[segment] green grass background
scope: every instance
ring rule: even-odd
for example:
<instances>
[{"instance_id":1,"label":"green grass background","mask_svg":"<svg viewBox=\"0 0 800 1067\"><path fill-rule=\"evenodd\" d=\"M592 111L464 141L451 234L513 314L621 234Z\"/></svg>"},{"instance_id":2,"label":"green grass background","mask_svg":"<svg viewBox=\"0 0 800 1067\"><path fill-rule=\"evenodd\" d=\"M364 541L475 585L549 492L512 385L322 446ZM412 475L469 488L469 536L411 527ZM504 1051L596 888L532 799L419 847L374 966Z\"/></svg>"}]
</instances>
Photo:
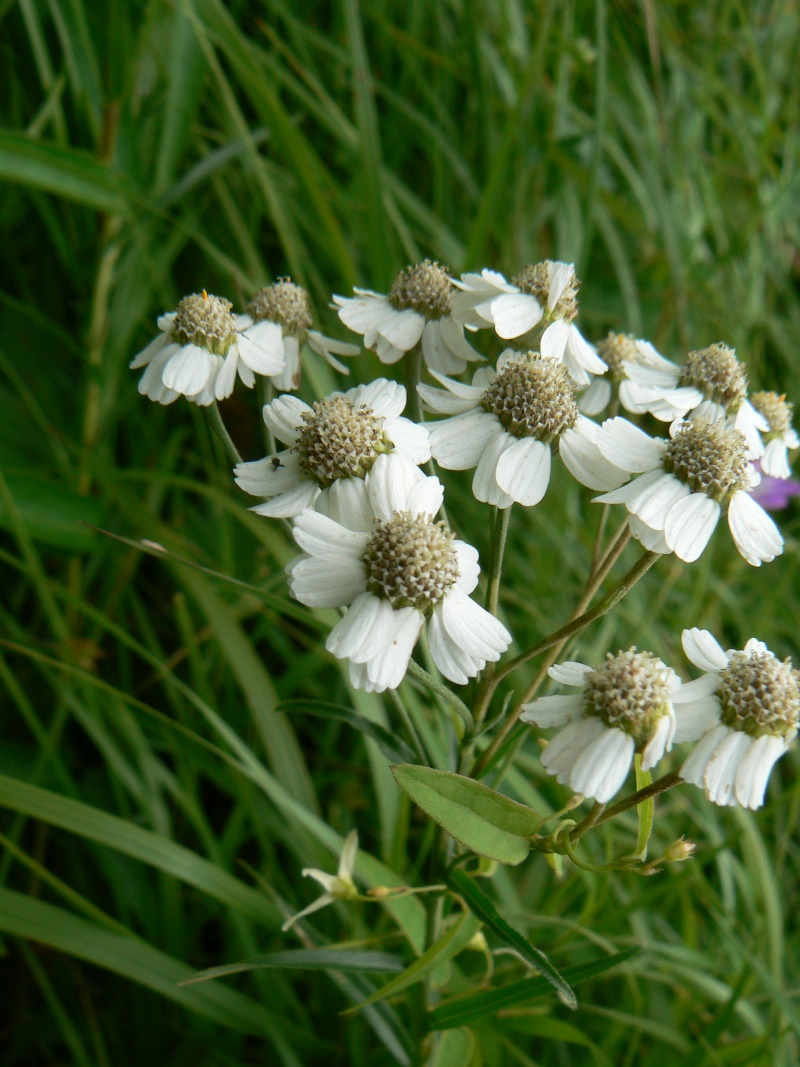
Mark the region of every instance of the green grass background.
<instances>
[{"instance_id":1,"label":"green grass background","mask_svg":"<svg viewBox=\"0 0 800 1067\"><path fill-rule=\"evenodd\" d=\"M278 929L283 917L314 898L301 866L333 868L341 837L356 825L368 858L358 872L368 882L422 879L432 836L396 790L378 747L338 721L275 708L285 699L330 699L399 730L392 703L352 691L322 647L331 618L310 615L288 600L282 568L294 551L281 527L249 514L201 412L182 402L164 410L138 396L127 362L154 334L154 316L201 287L243 302L256 287L287 273L310 289L322 328L341 336L327 300L357 283L382 290L398 268L429 254L456 271L491 266L510 274L545 256L574 261L583 281L580 325L594 339L613 327L649 337L669 357L724 339L747 360L754 385L798 395L798 124L800 10L792 3L483 0L232 0L0 0L0 289L0 938L0 1042L7 1067L374 1063L411 1023L403 1004L347 1020L337 1014L381 977L267 969L200 986L176 985L194 970L299 945ZM538 857L494 879L499 906L560 968L639 943L637 960L581 988L576 1014L549 997L476 1024L470 1037L439 1050L438 1063L640 1065L796 1065L800 1040L797 824L800 795L795 752L779 765L761 812L719 811L688 787L658 805L652 854L682 833L699 842L698 858L650 879L572 870L560 882ZM701 624L732 646L755 634L798 662L797 511L781 514L787 553L758 572L743 564L722 529L697 565L663 559L614 615L589 629L576 648L586 658L636 641L683 669L679 629ZM582 586L597 518L586 494L559 477L541 506L513 517L503 609L524 644L565 620ZM348 939L390 952L403 950L393 923L374 905L317 916L318 943ZM503 788L545 811L561 806L566 792L544 776L529 740ZM461 476L447 476L449 513L487 559L487 524ZM254 398L240 389L223 411L246 459L263 454ZM448 767L446 715L406 686L404 695L427 748ZM81 522L158 542L208 569L253 585L238 585L99 535ZM635 820L584 841L596 863L633 846ZM483 974L480 956L458 958L450 987L468 989ZM305 397L338 384L323 363L308 363ZM498 981L522 977L518 961L498 956ZM369 380L379 365L364 356L351 380Z\"/></svg>"}]
</instances>

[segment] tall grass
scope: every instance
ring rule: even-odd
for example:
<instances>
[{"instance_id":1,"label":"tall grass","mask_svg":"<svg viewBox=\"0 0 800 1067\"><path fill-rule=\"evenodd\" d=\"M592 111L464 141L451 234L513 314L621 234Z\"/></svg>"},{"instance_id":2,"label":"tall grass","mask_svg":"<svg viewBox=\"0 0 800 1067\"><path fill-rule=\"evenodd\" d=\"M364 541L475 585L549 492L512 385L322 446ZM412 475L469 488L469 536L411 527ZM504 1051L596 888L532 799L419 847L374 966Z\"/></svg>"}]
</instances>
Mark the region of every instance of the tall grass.
<instances>
[{"instance_id":1,"label":"tall grass","mask_svg":"<svg viewBox=\"0 0 800 1067\"><path fill-rule=\"evenodd\" d=\"M510 273L546 255L576 262L583 281L581 325L596 338L613 326L648 336L669 356L724 338L750 363L754 385L797 393L800 313L796 279L800 14L791 2L675 4L440 0L304 2L9 0L0 3L1 99L0 486L0 808L0 929L5 936L0 1026L7 1065L373 1064L376 1054L407 1058L405 1009L388 1003L348 1020L338 1014L384 980L380 975L270 969L200 985L177 984L197 969L297 946L278 926L311 897L300 867L331 867L344 834L357 824L365 852L358 874L370 885L417 878L431 843L391 780L381 749L340 720L311 715L309 701L324 697L396 730L391 705L350 688L322 647L329 620L289 601L282 570L293 549L283 529L248 513L215 440L189 404L162 410L137 395L127 361L152 336L153 316L200 287L244 301L257 286L286 273L309 288L324 328L338 330L326 301L355 283L381 289L403 264L430 254L455 271L491 265ZM717 811L688 791L659 806L654 850L684 832L703 843L698 859L650 880L572 870L559 882L541 859L494 879L502 910L565 967L604 949L644 946L636 960L584 988L577 1014L546 998L448 1038L437 1063L685 1065L795 1065L800 1044L797 826L800 794L793 754L759 814ZM797 517L784 515L787 554L755 574L721 541L693 568L665 560L615 616L582 637L582 655L636 642L675 657L681 626L705 625L733 645L755 633L779 653L798 655ZM564 481L555 506L514 520L505 610L523 637L566 618L580 586L595 513ZM519 799L553 811L564 792L544 777L531 744L504 783ZM449 765L442 716L406 683L405 700L434 763ZM334 908L314 922L318 944L349 939L360 946L376 916ZM238 393L224 411L246 459L261 455L254 402ZM488 537L458 475L448 485L467 537L485 553ZM385 917L366 947L401 952L397 925ZM397 919L412 941L419 933L420 910L397 903ZM168 555L106 537L96 527L166 545ZM311 364L307 389L335 384L326 366ZM452 966L479 974L482 961L464 955ZM499 974L518 975L518 963L499 956ZM355 377L378 369L365 358Z\"/></svg>"}]
</instances>

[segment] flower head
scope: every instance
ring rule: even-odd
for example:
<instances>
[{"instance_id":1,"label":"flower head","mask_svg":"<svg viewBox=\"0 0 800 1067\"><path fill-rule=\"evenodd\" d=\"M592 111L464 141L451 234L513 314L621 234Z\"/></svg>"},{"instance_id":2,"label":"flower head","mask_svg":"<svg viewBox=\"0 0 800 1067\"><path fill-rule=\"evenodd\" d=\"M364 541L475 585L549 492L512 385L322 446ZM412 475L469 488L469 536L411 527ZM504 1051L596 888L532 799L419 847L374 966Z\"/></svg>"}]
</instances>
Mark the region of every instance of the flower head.
<instances>
[{"instance_id":1,"label":"flower head","mask_svg":"<svg viewBox=\"0 0 800 1067\"><path fill-rule=\"evenodd\" d=\"M470 387L435 374L445 391L422 385L417 390L430 409L453 416L429 425L432 454L447 469L476 469L472 488L477 499L505 509L515 502L531 507L542 499L549 483L552 452L559 452L566 466L581 483L596 489L619 486L626 475L603 458L592 443L599 428L578 413L575 384L564 365L533 352L505 351L498 360L496 372L486 367L478 370Z\"/></svg>"},{"instance_id":2,"label":"flower head","mask_svg":"<svg viewBox=\"0 0 800 1067\"><path fill-rule=\"evenodd\" d=\"M498 272L484 270L479 274L464 274L456 285L462 291L451 300L455 319L474 329L493 327L499 337L525 349L538 348L543 356L564 363L577 384L589 385L591 374L603 374L607 367L595 350L583 337L573 321L578 313L577 293L580 285L572 264L548 260L524 267L512 285Z\"/></svg>"},{"instance_id":3,"label":"flower head","mask_svg":"<svg viewBox=\"0 0 800 1067\"><path fill-rule=\"evenodd\" d=\"M204 292L182 298L174 312L163 315L157 320L160 333L130 364L132 369L146 368L139 384L139 392L162 404L169 404L182 395L203 406L225 398L232 392L237 374L248 388L253 386L256 374L275 375L284 367L284 354L262 344L260 338L247 336L243 333L249 321L233 314L231 301Z\"/></svg>"},{"instance_id":4,"label":"flower head","mask_svg":"<svg viewBox=\"0 0 800 1067\"><path fill-rule=\"evenodd\" d=\"M688 707L693 719L693 729L683 739L700 740L679 771L683 779L702 788L712 802L722 805L740 805L755 809L763 803L767 780L774 764L785 752L796 735L800 716L800 674L789 660L781 661L760 641L751 638L741 650L724 651L709 632L695 628L683 631L682 639L684 650L692 663L708 673L684 688L687 692L694 686L694 698Z\"/></svg>"},{"instance_id":5,"label":"flower head","mask_svg":"<svg viewBox=\"0 0 800 1067\"><path fill-rule=\"evenodd\" d=\"M566 696L546 696L526 705L521 718L542 727L561 727L542 754L542 765L562 783L568 783L574 792L605 802L617 792L626 778L635 752L642 753L642 769L651 769L671 746L677 728L673 700L680 687L678 676L654 655L632 649L614 656L609 653L605 662L596 668L577 662L567 662L551 668L549 674L554 680L582 688L580 694Z\"/></svg>"},{"instance_id":6,"label":"flower head","mask_svg":"<svg viewBox=\"0 0 800 1067\"><path fill-rule=\"evenodd\" d=\"M761 460L761 468L767 476L774 478L789 479L791 475L788 459L788 449L800 447L800 439L792 427L794 408L783 396L771 391L765 391L754 394L751 399L752 405L767 422L768 428L763 435L765 445L764 454Z\"/></svg>"},{"instance_id":7,"label":"flower head","mask_svg":"<svg viewBox=\"0 0 800 1067\"><path fill-rule=\"evenodd\" d=\"M628 334L612 332L597 344L598 355L609 367L608 375L596 378L580 398L580 409L587 415L597 414L607 406L611 399L613 388L617 387L620 404L627 411L637 414L648 412L661 421L671 422L683 416L697 401L696 390L684 388L672 388L680 372L678 367L661 356L650 342Z\"/></svg>"},{"instance_id":8,"label":"flower head","mask_svg":"<svg viewBox=\"0 0 800 1067\"><path fill-rule=\"evenodd\" d=\"M245 335L282 358L282 371L270 377L277 388L285 392L299 388L301 374L300 351L305 343L342 374L349 374L349 370L335 358L336 354L347 357L359 354L358 346L336 340L310 329L313 319L311 301L307 290L285 277L258 290L247 306L244 329Z\"/></svg>"},{"instance_id":9,"label":"flower head","mask_svg":"<svg viewBox=\"0 0 800 1067\"><path fill-rule=\"evenodd\" d=\"M364 336L364 345L375 352L384 364L396 363L419 343L428 369L445 373L461 373L468 362L483 359L465 339L462 325L457 324L450 315L450 302L455 289L447 270L437 263L427 259L400 272L395 277L388 296L364 289L354 289L355 297L333 296L333 306L338 312L341 321L353 331Z\"/></svg>"},{"instance_id":10,"label":"flower head","mask_svg":"<svg viewBox=\"0 0 800 1067\"><path fill-rule=\"evenodd\" d=\"M284 923L281 929L285 932L300 919L338 900L351 901L358 899L359 895L353 880L353 875L358 847L358 834L355 829L348 834L343 843L336 875L331 875L318 869L302 869L302 877L312 877L326 890L319 898Z\"/></svg>"},{"instance_id":11,"label":"flower head","mask_svg":"<svg viewBox=\"0 0 800 1067\"><path fill-rule=\"evenodd\" d=\"M652 438L621 417L605 421L597 436L597 446L605 457L619 468L640 475L630 483L595 499L607 503L624 503L631 515L631 531L648 549L664 553L672 551L687 563L697 559L707 544L723 511L727 511L728 523L737 548L748 563L756 567L782 553L783 540L773 521L749 495L760 479L749 460L749 449L743 434L720 415L700 417L673 426L671 439Z\"/></svg>"},{"instance_id":12,"label":"flower head","mask_svg":"<svg viewBox=\"0 0 800 1067\"><path fill-rule=\"evenodd\" d=\"M442 504L442 485L404 460L381 454L365 477L365 498L356 500L347 490L348 481L338 481L317 504L318 511L304 510L297 519L293 536L304 553L288 566L291 595L309 606L350 608L328 637L325 648L339 658L349 660L351 681L358 688L379 692L397 687L404 678L413 648L426 621L432 658L445 678L462 685L505 651L511 639L504 626L468 597L478 582L477 552L434 519Z\"/></svg>"},{"instance_id":13,"label":"flower head","mask_svg":"<svg viewBox=\"0 0 800 1067\"><path fill-rule=\"evenodd\" d=\"M380 455L390 454L414 464L428 462L430 451L427 428L400 417L406 403L406 390L400 385L383 378L366 385L358 386L344 393L335 393L309 406L296 397L283 395L264 407L264 421L277 439L286 443L288 448L261 460L239 464L235 469L236 483L247 492L268 501L251 509L265 516L291 518L312 505L337 482L347 481L346 491L354 499L359 496L366 507L364 479Z\"/></svg>"}]
</instances>

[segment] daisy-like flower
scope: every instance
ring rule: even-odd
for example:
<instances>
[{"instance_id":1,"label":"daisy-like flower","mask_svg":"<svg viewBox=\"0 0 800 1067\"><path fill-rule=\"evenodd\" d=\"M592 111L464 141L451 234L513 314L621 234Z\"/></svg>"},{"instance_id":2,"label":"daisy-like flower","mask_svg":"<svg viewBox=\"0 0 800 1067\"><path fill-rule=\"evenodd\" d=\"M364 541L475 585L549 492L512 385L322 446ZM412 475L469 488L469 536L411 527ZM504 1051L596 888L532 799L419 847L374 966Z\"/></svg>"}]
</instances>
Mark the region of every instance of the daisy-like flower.
<instances>
[{"instance_id":1,"label":"daisy-like flower","mask_svg":"<svg viewBox=\"0 0 800 1067\"><path fill-rule=\"evenodd\" d=\"M355 687L377 692L396 688L404 678L413 648L427 619L430 653L441 674L457 684L464 684L489 662L498 660L512 640L504 625L469 598L480 576L476 549L454 538L453 532L433 518L442 505L443 490L438 478L424 476L417 467L380 455L365 479L368 508L355 507L343 494L332 494L325 502L326 514L306 509L296 520L293 536L304 553L288 566L290 590L295 598L311 607L350 607L329 635L325 648L338 658L349 660L351 681Z\"/></svg>"},{"instance_id":2,"label":"daisy-like flower","mask_svg":"<svg viewBox=\"0 0 800 1067\"><path fill-rule=\"evenodd\" d=\"M379 456L389 453L413 464L425 463L431 457L427 429L401 417L406 401L406 389L395 382L380 379L317 401L310 407L297 397L286 395L278 397L263 409L264 421L276 438L290 447L258 461L240 463L235 469L235 481L244 491L268 500L251 510L269 517L292 518L308 507L321 506L334 485L338 495L349 496L352 506L367 506L364 479Z\"/></svg>"},{"instance_id":3,"label":"daisy-like flower","mask_svg":"<svg viewBox=\"0 0 800 1067\"><path fill-rule=\"evenodd\" d=\"M552 453L558 451L569 470L581 483L595 489L607 489L621 485L627 474L602 457L594 442L600 428L579 413L574 383L565 366L533 352L521 353L508 350L499 358L496 373L487 367L477 371L470 386L434 374L447 390L418 385L419 395L431 410L454 417L428 424L432 455L445 469L475 469L472 489L477 499L505 509L515 502L531 507L542 499L549 483Z\"/></svg>"},{"instance_id":4,"label":"daisy-like flower","mask_svg":"<svg viewBox=\"0 0 800 1067\"><path fill-rule=\"evenodd\" d=\"M756 410L747 398L748 385L746 369L738 359L734 350L723 343L715 343L707 348L689 353L682 369L666 361L657 367L629 364L626 371L630 380L655 394L661 391L661 402L679 412L678 418L688 414L690 418L724 415L733 420L733 424L747 439L750 458L759 458L765 449L759 433L768 431L768 423L762 414Z\"/></svg>"},{"instance_id":5,"label":"daisy-like flower","mask_svg":"<svg viewBox=\"0 0 800 1067\"><path fill-rule=\"evenodd\" d=\"M398 273L387 296L364 289L354 288L355 297L350 298L334 295L332 304L344 324L353 331L364 336L365 347L375 351L382 363L393 365L420 342L426 366L431 370L449 374L460 374L468 362L484 359L465 339L462 325L457 324L450 315L450 301L456 290L447 270L436 262L427 259Z\"/></svg>"},{"instance_id":6,"label":"daisy-like flower","mask_svg":"<svg viewBox=\"0 0 800 1067\"><path fill-rule=\"evenodd\" d=\"M636 752L641 753L643 770L652 769L679 736L677 730L675 702L682 684L678 676L653 654L632 649L614 656L609 653L605 662L596 668L579 662L569 661L550 668L549 673L554 680L581 689L578 694L545 696L525 706L520 719L544 728L561 727L544 750L541 761L546 770L575 792L605 803L622 787Z\"/></svg>"},{"instance_id":7,"label":"daisy-like flower","mask_svg":"<svg viewBox=\"0 0 800 1067\"><path fill-rule=\"evenodd\" d=\"M253 387L256 374L270 376L278 373L284 366L283 353L262 345L260 338L246 336L242 331L249 321L233 314L231 301L211 295L205 291L182 298L174 312L162 315L157 321L160 333L130 364L131 369L147 368L138 385L140 393L161 404L170 404L181 394L203 407L231 395L237 374L247 387Z\"/></svg>"},{"instance_id":8,"label":"daisy-like flower","mask_svg":"<svg viewBox=\"0 0 800 1067\"><path fill-rule=\"evenodd\" d=\"M788 659L782 662L760 641L751 638L742 650L724 651L708 631L693 628L683 631L682 640L685 653L693 664L707 673L691 685L702 686L692 710L695 716L694 739L701 738L679 772L683 779L703 789L710 800L719 805L740 805L754 810L762 805L768 778L774 764L787 750L796 733L800 716L800 674Z\"/></svg>"},{"instance_id":9,"label":"daisy-like flower","mask_svg":"<svg viewBox=\"0 0 800 1067\"><path fill-rule=\"evenodd\" d=\"M578 311L577 293L580 284L575 275L574 265L550 260L526 266L511 285L497 272L485 270L478 274L463 274L457 285L462 291L452 301L453 317L474 329L493 327L501 339L512 341L519 347L538 348L543 356L564 363L577 384L590 385L592 375L602 375L607 366L573 323Z\"/></svg>"},{"instance_id":10,"label":"daisy-like flower","mask_svg":"<svg viewBox=\"0 0 800 1067\"><path fill-rule=\"evenodd\" d=\"M355 829L348 834L343 843L336 876L317 869L302 869L302 877L312 877L326 890L320 897L298 913L282 924L282 931L287 931L300 919L336 901L351 901L359 899L360 895L353 881L353 875L358 847L358 834Z\"/></svg>"},{"instance_id":11,"label":"daisy-like flower","mask_svg":"<svg viewBox=\"0 0 800 1067\"><path fill-rule=\"evenodd\" d=\"M335 356L353 357L361 351L358 346L330 338L310 328L313 318L310 298L306 290L286 277L259 290L246 307L246 316L242 317L244 334L281 360L281 372L270 376L276 388L284 392L299 389L301 374L300 353L305 343L338 371L346 375L350 372Z\"/></svg>"},{"instance_id":12,"label":"daisy-like flower","mask_svg":"<svg viewBox=\"0 0 800 1067\"><path fill-rule=\"evenodd\" d=\"M596 345L598 354L608 367L608 375L596 378L580 398L580 408L586 415L595 415L606 408L612 399L613 387L616 386L621 406L631 413L640 414L648 412L661 421L671 422L684 416L697 402L696 390L689 387L673 389L665 396L665 382L672 382L680 372L675 365L661 356L650 342L628 334L611 332ZM644 384L639 380L633 381L629 374L629 367L636 368L633 373L642 378L652 373L658 384Z\"/></svg>"},{"instance_id":13,"label":"daisy-like flower","mask_svg":"<svg viewBox=\"0 0 800 1067\"><path fill-rule=\"evenodd\" d=\"M748 459L749 451L744 435L726 420L707 416L673 426L671 439L652 438L623 418L607 419L597 434L597 446L608 460L621 469L639 475L632 482L595 499L603 503L624 503L631 516L631 532L647 549L664 553L671 551L687 563L696 560L705 548L723 511L727 511L728 525L738 550L748 563L756 567L782 553L784 541L773 521L749 494L760 478Z\"/></svg>"},{"instance_id":14,"label":"daisy-like flower","mask_svg":"<svg viewBox=\"0 0 800 1067\"><path fill-rule=\"evenodd\" d=\"M788 459L788 449L800 447L800 439L791 424L793 416L793 405L783 397L770 390L754 394L751 399L752 406L767 420L768 428L764 433L765 448L759 464L765 474L773 478L788 479L791 475Z\"/></svg>"}]
</instances>

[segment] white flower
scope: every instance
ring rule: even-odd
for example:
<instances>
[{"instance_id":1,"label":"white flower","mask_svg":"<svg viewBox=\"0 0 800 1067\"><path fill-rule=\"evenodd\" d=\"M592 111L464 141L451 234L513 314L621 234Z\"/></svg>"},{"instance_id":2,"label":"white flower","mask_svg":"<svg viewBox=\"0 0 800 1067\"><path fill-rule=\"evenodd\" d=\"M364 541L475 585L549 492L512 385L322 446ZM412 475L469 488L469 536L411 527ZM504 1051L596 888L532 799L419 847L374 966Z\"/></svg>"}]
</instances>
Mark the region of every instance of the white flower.
<instances>
[{"instance_id":1,"label":"white flower","mask_svg":"<svg viewBox=\"0 0 800 1067\"><path fill-rule=\"evenodd\" d=\"M279 396L263 409L265 423L277 439L287 444L288 448L264 459L239 464L235 469L235 481L244 491L269 501L250 509L259 514L273 517L292 518L307 507L320 506L335 485L337 494L348 495L353 506L367 507L364 479L379 455L387 453L416 465L430 460L428 429L400 416L406 404L406 391L403 386L385 379L366 384L318 401L311 407L293 395Z\"/></svg>"},{"instance_id":2,"label":"white flower","mask_svg":"<svg viewBox=\"0 0 800 1067\"><path fill-rule=\"evenodd\" d=\"M725 509L733 540L744 559L754 567L773 559L783 551L783 539L771 518L749 495L760 479L748 459L748 446L742 434L723 419L700 418L673 426L671 440L652 438L623 418L607 419L597 434L597 446L605 457L618 468L640 475L630 483L595 499L607 503L624 503L631 515L631 532L650 550L666 553L672 551L681 559L690 563L700 556Z\"/></svg>"},{"instance_id":3,"label":"white flower","mask_svg":"<svg viewBox=\"0 0 800 1067\"><path fill-rule=\"evenodd\" d=\"M574 265L555 261L545 261L524 268L512 285L498 272L484 270L479 274L464 274L456 285L463 291L452 299L453 317L473 329L493 327L500 338L528 348L538 347L544 357L564 363L577 384L588 385L592 374L602 374L607 366L573 323L578 311L577 294L579 283L575 276Z\"/></svg>"},{"instance_id":4,"label":"white flower","mask_svg":"<svg viewBox=\"0 0 800 1067\"><path fill-rule=\"evenodd\" d=\"M696 698L689 709L694 717L693 728L682 740L701 739L680 770L682 779L703 788L709 800L720 805L739 805L754 809L762 805L768 778L774 763L785 753L796 734L800 712L800 675L788 659L782 662L760 641L751 638L742 650L724 651L708 631L692 628L683 631L682 640L685 653L692 663L707 673L683 689L695 688Z\"/></svg>"},{"instance_id":5,"label":"white flower","mask_svg":"<svg viewBox=\"0 0 800 1067\"><path fill-rule=\"evenodd\" d=\"M255 374L274 375L284 366L284 355L262 345L260 337L247 336L242 332L249 320L233 315L231 301L204 292L182 298L174 312L162 315L158 320L159 334L130 364L131 369L147 368L139 383L139 392L162 404L170 404L181 394L203 407L231 395L237 374L247 387L253 387Z\"/></svg>"},{"instance_id":6,"label":"white flower","mask_svg":"<svg viewBox=\"0 0 800 1067\"><path fill-rule=\"evenodd\" d=\"M788 449L800 447L800 440L792 427L793 405L782 396L770 391L754 394L752 398L753 407L767 420L768 428L764 435L765 447L760 463L762 471L770 477L788 479L791 475L788 459Z\"/></svg>"},{"instance_id":7,"label":"white flower","mask_svg":"<svg viewBox=\"0 0 800 1067\"><path fill-rule=\"evenodd\" d=\"M613 383L617 385L620 404L626 410L637 415L648 412L661 421L671 422L684 416L698 401L697 390L690 388L671 388L681 372L675 365L661 356L650 342L630 335L612 332L597 344L597 353L609 368L609 375L595 378L591 385L580 397L579 406L586 415L595 415L607 407L612 398Z\"/></svg>"},{"instance_id":8,"label":"white flower","mask_svg":"<svg viewBox=\"0 0 800 1067\"><path fill-rule=\"evenodd\" d=\"M722 343L716 343L702 350L690 352L682 369L665 360L657 366L629 364L625 368L630 381L645 390L644 397L651 398L646 409L666 422L670 409L674 409L676 418L728 417L747 440L750 458L759 458L765 449L759 433L768 430L768 423L747 398L747 377L744 365L737 359L735 351Z\"/></svg>"},{"instance_id":9,"label":"white flower","mask_svg":"<svg viewBox=\"0 0 800 1067\"><path fill-rule=\"evenodd\" d=\"M301 376L300 351L305 343L333 367L346 376L350 371L334 355L349 357L357 355L360 350L358 346L332 339L310 328L313 318L310 298L306 290L286 277L259 290L247 306L247 316L243 317L244 335L281 358L281 373L272 375L271 379L276 388L284 392L299 389Z\"/></svg>"},{"instance_id":10,"label":"white flower","mask_svg":"<svg viewBox=\"0 0 800 1067\"><path fill-rule=\"evenodd\" d=\"M336 875L331 875L318 869L302 869L302 877L313 877L326 891L316 900L284 923L281 929L285 932L300 919L338 900L351 901L358 899L359 895L353 880L353 875L358 847L358 832L354 830L348 834L343 843Z\"/></svg>"},{"instance_id":11,"label":"white flower","mask_svg":"<svg viewBox=\"0 0 800 1067\"><path fill-rule=\"evenodd\" d=\"M544 728L561 727L542 754L541 761L546 770L575 791L605 804L621 787L627 777L635 751L641 753L643 770L650 770L671 747L676 734L676 715L673 705L681 685L678 676L659 659L647 652L638 653L635 648L613 656L609 653L605 662L596 669L579 662L570 661L551 667L548 673L555 681L581 688L580 694L545 696L525 706L521 719Z\"/></svg>"},{"instance_id":12,"label":"white flower","mask_svg":"<svg viewBox=\"0 0 800 1067\"><path fill-rule=\"evenodd\" d=\"M619 486L627 476L602 457L593 441L600 428L579 414L572 381L564 365L535 354L505 351L498 360L497 372L482 367L475 373L471 387L434 374L447 391L420 385L417 391L430 409L453 417L428 424L433 457L446 469L475 469L472 488L477 499L505 509L515 502L531 507L542 499L549 483L552 451L558 451L569 470L581 483L597 490Z\"/></svg>"},{"instance_id":13,"label":"white flower","mask_svg":"<svg viewBox=\"0 0 800 1067\"><path fill-rule=\"evenodd\" d=\"M355 297L350 298L334 295L332 304L343 323L355 332L364 336L365 347L375 351L382 363L393 365L420 342L426 366L434 372L460 374L468 362L484 359L465 339L463 328L450 317L450 300L455 288L446 270L437 263L426 260L401 272L395 278L388 296L364 289L354 289Z\"/></svg>"},{"instance_id":14,"label":"white flower","mask_svg":"<svg viewBox=\"0 0 800 1067\"><path fill-rule=\"evenodd\" d=\"M379 455L365 480L368 508L354 507L350 498L334 491L347 482L337 482L325 502L325 514L307 509L296 519L294 538L305 553L288 565L290 590L295 598L311 607L350 607L328 637L326 649L338 658L349 660L351 681L357 688L379 692L397 687L405 676L410 657L426 618L432 659L445 678L462 685L505 651L512 639L502 624L468 597L478 583L477 551L433 518L442 505L443 490L438 478L427 477L412 464Z\"/></svg>"}]
</instances>

